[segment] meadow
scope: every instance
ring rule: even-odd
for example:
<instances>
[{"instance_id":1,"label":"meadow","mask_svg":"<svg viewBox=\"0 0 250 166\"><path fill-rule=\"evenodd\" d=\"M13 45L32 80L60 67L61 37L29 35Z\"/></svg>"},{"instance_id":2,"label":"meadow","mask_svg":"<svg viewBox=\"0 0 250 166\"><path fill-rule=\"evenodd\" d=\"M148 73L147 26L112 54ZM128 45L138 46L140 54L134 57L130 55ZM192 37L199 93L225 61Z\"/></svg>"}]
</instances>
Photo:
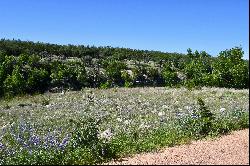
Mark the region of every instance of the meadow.
<instances>
[{"instance_id":1,"label":"meadow","mask_svg":"<svg viewBox=\"0 0 250 166\"><path fill-rule=\"evenodd\" d=\"M191 140L217 136L231 131L249 127L249 89L209 88L205 87L193 89L182 88L154 87L139 87L135 88L111 88L107 89L89 88L84 88L80 91L62 91L62 93L46 93L42 94L18 96L13 98L0 100L0 165L13 164L95 164L102 163L114 158L118 158L138 153L158 150L163 147L176 145L190 142Z\"/></svg>"}]
</instances>

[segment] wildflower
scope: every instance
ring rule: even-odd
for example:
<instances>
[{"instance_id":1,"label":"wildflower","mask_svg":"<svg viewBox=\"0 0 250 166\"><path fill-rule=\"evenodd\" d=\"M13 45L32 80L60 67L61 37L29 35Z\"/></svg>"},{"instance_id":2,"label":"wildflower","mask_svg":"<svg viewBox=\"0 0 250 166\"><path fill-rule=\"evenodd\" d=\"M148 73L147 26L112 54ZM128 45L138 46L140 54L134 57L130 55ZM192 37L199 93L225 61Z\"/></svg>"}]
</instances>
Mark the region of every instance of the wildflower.
<instances>
[{"instance_id":1,"label":"wildflower","mask_svg":"<svg viewBox=\"0 0 250 166\"><path fill-rule=\"evenodd\" d=\"M3 145L0 141L0 149L3 149L4 147L4 143Z\"/></svg>"},{"instance_id":2,"label":"wildflower","mask_svg":"<svg viewBox=\"0 0 250 166\"><path fill-rule=\"evenodd\" d=\"M225 112L226 109L224 108L220 108L220 112L223 112L221 113Z\"/></svg>"},{"instance_id":3,"label":"wildflower","mask_svg":"<svg viewBox=\"0 0 250 166\"><path fill-rule=\"evenodd\" d=\"M157 112L157 110L155 109L152 111L151 111L153 114Z\"/></svg>"},{"instance_id":4,"label":"wildflower","mask_svg":"<svg viewBox=\"0 0 250 166\"><path fill-rule=\"evenodd\" d=\"M68 133L67 135L62 141L59 145L59 148L64 149L67 145L69 141L70 137Z\"/></svg>"},{"instance_id":5,"label":"wildflower","mask_svg":"<svg viewBox=\"0 0 250 166\"><path fill-rule=\"evenodd\" d=\"M125 120L124 123L125 125L129 125L130 124L132 120Z\"/></svg>"},{"instance_id":6,"label":"wildflower","mask_svg":"<svg viewBox=\"0 0 250 166\"><path fill-rule=\"evenodd\" d=\"M150 125L145 125L143 122L139 127L139 129L143 129L146 128L146 129L150 128Z\"/></svg>"},{"instance_id":7,"label":"wildflower","mask_svg":"<svg viewBox=\"0 0 250 166\"><path fill-rule=\"evenodd\" d=\"M122 119L121 118L117 118L118 123L119 122L122 122Z\"/></svg>"},{"instance_id":8,"label":"wildflower","mask_svg":"<svg viewBox=\"0 0 250 166\"><path fill-rule=\"evenodd\" d=\"M169 107L167 105L163 105L162 108L163 109L167 109Z\"/></svg>"},{"instance_id":9,"label":"wildflower","mask_svg":"<svg viewBox=\"0 0 250 166\"><path fill-rule=\"evenodd\" d=\"M40 138L38 136L34 135L29 139L30 143L32 143L34 145L39 145L40 143Z\"/></svg>"},{"instance_id":10,"label":"wildflower","mask_svg":"<svg viewBox=\"0 0 250 166\"><path fill-rule=\"evenodd\" d=\"M184 114L180 112L176 113L176 116L180 118L180 117L184 116Z\"/></svg>"},{"instance_id":11,"label":"wildflower","mask_svg":"<svg viewBox=\"0 0 250 166\"><path fill-rule=\"evenodd\" d=\"M100 134L100 138L106 139L109 140L112 138L113 133L112 133L110 128L109 128Z\"/></svg>"},{"instance_id":12,"label":"wildflower","mask_svg":"<svg viewBox=\"0 0 250 166\"><path fill-rule=\"evenodd\" d=\"M189 111L190 112L192 112L192 107L190 106L185 106L185 109Z\"/></svg>"},{"instance_id":13,"label":"wildflower","mask_svg":"<svg viewBox=\"0 0 250 166\"><path fill-rule=\"evenodd\" d=\"M191 117L194 119L198 119L199 117L197 114L193 113L192 112Z\"/></svg>"},{"instance_id":14,"label":"wildflower","mask_svg":"<svg viewBox=\"0 0 250 166\"><path fill-rule=\"evenodd\" d=\"M51 106L51 104L46 105L47 108L50 108Z\"/></svg>"},{"instance_id":15,"label":"wildflower","mask_svg":"<svg viewBox=\"0 0 250 166\"><path fill-rule=\"evenodd\" d=\"M165 115L165 112L162 111L158 113L158 117L159 115L160 117Z\"/></svg>"}]
</instances>

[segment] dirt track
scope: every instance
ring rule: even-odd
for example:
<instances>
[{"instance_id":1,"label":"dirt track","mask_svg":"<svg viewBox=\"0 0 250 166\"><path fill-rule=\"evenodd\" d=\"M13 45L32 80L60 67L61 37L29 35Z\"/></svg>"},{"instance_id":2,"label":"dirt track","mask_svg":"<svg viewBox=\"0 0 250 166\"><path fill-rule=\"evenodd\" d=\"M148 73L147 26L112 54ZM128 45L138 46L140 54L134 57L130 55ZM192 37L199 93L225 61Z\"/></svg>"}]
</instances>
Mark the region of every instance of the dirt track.
<instances>
[{"instance_id":1,"label":"dirt track","mask_svg":"<svg viewBox=\"0 0 250 166\"><path fill-rule=\"evenodd\" d=\"M177 165L184 164L188 165L192 164L197 165L212 165L216 164L221 165L249 165L249 129L244 129L246 130L236 131L232 132L230 135L226 135L218 138L214 140L209 140L195 141L190 143L192 144L178 146L174 147L166 148L159 152L135 155L134 157L124 158L119 161L113 161L105 164L120 165L131 165L131 164L135 165L139 164L140 165L166 165L173 164Z\"/></svg>"}]
</instances>

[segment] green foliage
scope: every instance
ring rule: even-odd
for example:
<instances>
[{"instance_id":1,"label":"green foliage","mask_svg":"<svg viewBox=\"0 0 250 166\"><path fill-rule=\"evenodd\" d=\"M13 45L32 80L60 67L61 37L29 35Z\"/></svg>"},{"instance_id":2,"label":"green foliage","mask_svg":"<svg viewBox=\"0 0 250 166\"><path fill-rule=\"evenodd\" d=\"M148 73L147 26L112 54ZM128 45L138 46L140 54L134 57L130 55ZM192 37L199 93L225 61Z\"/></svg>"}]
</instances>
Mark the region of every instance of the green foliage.
<instances>
[{"instance_id":1,"label":"green foliage","mask_svg":"<svg viewBox=\"0 0 250 166\"><path fill-rule=\"evenodd\" d=\"M91 118L87 118L89 119L85 119L77 121L72 121L72 122L75 126L75 131L73 131L71 140L69 146L70 156L72 156L70 163L72 162L75 164L80 161L81 164L91 164L105 160L108 158L114 158L116 154L115 153L112 149L110 143L104 141L98 137L98 127L97 129L98 122ZM79 157L76 160L75 157Z\"/></svg>"},{"instance_id":2,"label":"green foliage","mask_svg":"<svg viewBox=\"0 0 250 166\"><path fill-rule=\"evenodd\" d=\"M49 84L49 79L48 81L49 76L48 72L44 69L40 69L34 68L32 71L31 69L28 75L27 84L28 87L27 88L29 92L35 92L39 90L42 91L46 89L46 88Z\"/></svg>"},{"instance_id":3,"label":"green foliage","mask_svg":"<svg viewBox=\"0 0 250 166\"><path fill-rule=\"evenodd\" d=\"M190 80L185 80L184 85L188 90L192 90L196 88L198 86L194 83L196 82L192 79Z\"/></svg>"},{"instance_id":4,"label":"green foliage","mask_svg":"<svg viewBox=\"0 0 250 166\"><path fill-rule=\"evenodd\" d=\"M198 103L200 107L198 112L196 113L196 116L200 117L198 119L198 123L201 128L200 129L199 134L204 135L206 135L211 131L212 127L212 123L215 117L215 115L205 106L204 101L200 98L198 98Z\"/></svg>"},{"instance_id":5,"label":"green foliage","mask_svg":"<svg viewBox=\"0 0 250 166\"><path fill-rule=\"evenodd\" d=\"M166 86L170 86L171 87L178 84L179 83L179 79L176 72L169 66L171 65L166 65L162 73L165 83Z\"/></svg>"},{"instance_id":6,"label":"green foliage","mask_svg":"<svg viewBox=\"0 0 250 166\"><path fill-rule=\"evenodd\" d=\"M124 69L126 69L126 65L124 63L114 60L110 60L112 61L109 61L106 68L105 69L107 73L108 77L108 79L112 81L114 83L119 84L117 85L121 85L123 84L122 82L121 71Z\"/></svg>"},{"instance_id":7,"label":"green foliage","mask_svg":"<svg viewBox=\"0 0 250 166\"><path fill-rule=\"evenodd\" d=\"M70 140L67 140L68 144L65 144L66 136L62 141L58 136L52 135L47 135L44 141L41 137L40 140L33 131L32 126L28 123L17 123L7 130L5 135L0 139L1 143L5 143L8 142L7 147L5 146L1 147L0 152L0 164L15 165L21 165L42 164L63 165L68 164L66 165L78 164L82 165L89 164L95 164L116 157L115 145L113 145L109 142L106 142L100 138L99 139L98 133L97 122L90 118L90 119L71 120L70 124L74 129L71 134ZM61 144L56 143L59 141Z\"/></svg>"},{"instance_id":8,"label":"green foliage","mask_svg":"<svg viewBox=\"0 0 250 166\"><path fill-rule=\"evenodd\" d=\"M128 88L133 86L133 77L129 75L129 73L125 70L123 70L121 74L122 79L126 82L125 83L124 86Z\"/></svg>"},{"instance_id":9,"label":"green foliage","mask_svg":"<svg viewBox=\"0 0 250 166\"><path fill-rule=\"evenodd\" d=\"M149 84L153 84L154 86L159 85L163 85L164 81L163 77L162 76L158 70L157 68L149 67L147 70L147 74L146 74L148 78Z\"/></svg>"},{"instance_id":10,"label":"green foliage","mask_svg":"<svg viewBox=\"0 0 250 166\"><path fill-rule=\"evenodd\" d=\"M234 88L246 88L250 86L248 85L249 79L249 68L243 60L242 61L243 53L242 48L236 47L229 50L222 51L219 56L217 61L216 61L212 64L213 66L213 75L214 73L216 79L215 81L217 86L223 87Z\"/></svg>"},{"instance_id":11,"label":"green foliage","mask_svg":"<svg viewBox=\"0 0 250 166\"><path fill-rule=\"evenodd\" d=\"M183 119L180 119L180 122L183 130L188 130L189 134L190 132L191 137L198 138L207 136L213 129L213 123L215 118L215 114L214 114L205 106L204 101L200 98L198 98L198 102L199 108L198 110L194 110L191 116L184 117L184 121Z\"/></svg>"},{"instance_id":12,"label":"green foliage","mask_svg":"<svg viewBox=\"0 0 250 166\"><path fill-rule=\"evenodd\" d=\"M139 50L120 48L87 46L61 45L42 43L27 42L18 40L8 40L2 39L0 42L0 97L7 95L11 96L23 93L29 93L44 92L54 87L78 90L84 87L106 87L123 86L127 87L138 86L162 86L162 85L175 87L183 85L190 89L197 87L207 86L233 88L249 88L249 62L242 59L244 53L240 47L236 47L229 50L222 51L218 57L212 57L204 51L198 52L197 50L193 52L190 48L187 51L187 55L174 53L165 53L157 51ZM20 90L16 89L23 81L27 84L20 87ZM128 74L127 71L133 71Z\"/></svg>"},{"instance_id":13,"label":"green foliage","mask_svg":"<svg viewBox=\"0 0 250 166\"><path fill-rule=\"evenodd\" d=\"M209 57L207 53L203 51L199 53L196 49L194 56L191 52L187 53L192 57L190 62L186 64L186 65L184 68L184 72L187 77L187 80L185 80L185 85L190 88L191 87L202 86L206 86L211 84L210 77L207 76L211 74L211 70L210 63L207 58Z\"/></svg>"},{"instance_id":14,"label":"green foliage","mask_svg":"<svg viewBox=\"0 0 250 166\"><path fill-rule=\"evenodd\" d=\"M86 75L86 71L83 65L83 64L75 62L63 63L58 62L54 62L52 65L51 74L50 76L51 80L51 85L55 87L71 88L75 89L79 89L84 86L86 85L87 76Z\"/></svg>"},{"instance_id":15,"label":"green foliage","mask_svg":"<svg viewBox=\"0 0 250 166\"><path fill-rule=\"evenodd\" d=\"M213 122L213 128L211 133L209 135L216 136L220 134L225 134L231 131L236 130L247 128L249 128L249 112L247 112L240 110L235 110L231 112L226 114L220 115L217 116Z\"/></svg>"},{"instance_id":16,"label":"green foliage","mask_svg":"<svg viewBox=\"0 0 250 166\"><path fill-rule=\"evenodd\" d=\"M107 82L103 83L100 84L100 88L102 89L106 89L110 87L111 86L108 80Z\"/></svg>"},{"instance_id":17,"label":"green foliage","mask_svg":"<svg viewBox=\"0 0 250 166\"><path fill-rule=\"evenodd\" d=\"M128 82L126 80L124 86L127 88L133 87L133 82Z\"/></svg>"},{"instance_id":18,"label":"green foliage","mask_svg":"<svg viewBox=\"0 0 250 166\"><path fill-rule=\"evenodd\" d=\"M143 66L139 64L138 63L136 67L132 69L133 75L133 79L134 85L141 86L143 86L146 82L146 77L145 77L147 73L146 68Z\"/></svg>"},{"instance_id":19,"label":"green foliage","mask_svg":"<svg viewBox=\"0 0 250 166\"><path fill-rule=\"evenodd\" d=\"M20 68L19 66L15 66L14 71L13 69L12 75L8 75L8 76L3 83L3 88L4 92L7 96L11 96L19 94L22 94L25 90L26 86L25 85L25 81L23 76L20 70Z\"/></svg>"}]
</instances>

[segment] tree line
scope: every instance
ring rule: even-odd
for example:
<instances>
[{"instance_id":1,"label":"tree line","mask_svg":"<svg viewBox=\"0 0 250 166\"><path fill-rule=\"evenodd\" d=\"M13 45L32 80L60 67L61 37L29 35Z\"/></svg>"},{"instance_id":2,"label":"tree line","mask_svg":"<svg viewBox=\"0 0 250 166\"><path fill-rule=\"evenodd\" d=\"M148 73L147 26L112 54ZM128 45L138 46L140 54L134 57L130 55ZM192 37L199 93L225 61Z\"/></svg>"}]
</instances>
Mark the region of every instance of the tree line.
<instances>
[{"instance_id":1,"label":"tree line","mask_svg":"<svg viewBox=\"0 0 250 166\"><path fill-rule=\"evenodd\" d=\"M240 89L245 88L249 88L249 61L243 59L243 52L241 47L235 47L228 50L221 51L217 57L213 57L204 51L193 51L189 48L186 54L172 53L124 48L86 46L80 45L61 45L28 41L1 39L0 42L0 96L13 96L21 94L43 93L56 87L63 89L68 88L74 90L79 90L84 87L94 87L105 88L117 86L123 87L146 86L165 86L176 87L185 86L190 88L203 86L218 87L235 88Z\"/></svg>"}]
</instances>

